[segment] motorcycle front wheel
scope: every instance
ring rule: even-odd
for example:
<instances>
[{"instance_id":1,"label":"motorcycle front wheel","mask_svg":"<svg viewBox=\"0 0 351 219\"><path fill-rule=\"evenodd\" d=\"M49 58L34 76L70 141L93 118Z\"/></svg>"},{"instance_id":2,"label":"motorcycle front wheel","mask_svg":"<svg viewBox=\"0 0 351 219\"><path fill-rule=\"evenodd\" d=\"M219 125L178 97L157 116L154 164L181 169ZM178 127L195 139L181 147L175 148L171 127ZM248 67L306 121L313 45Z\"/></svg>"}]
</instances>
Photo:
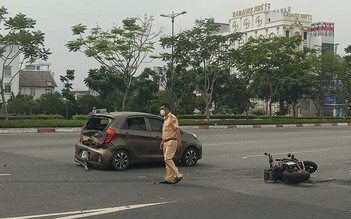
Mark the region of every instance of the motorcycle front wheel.
<instances>
[{"instance_id":1,"label":"motorcycle front wheel","mask_svg":"<svg viewBox=\"0 0 351 219\"><path fill-rule=\"evenodd\" d=\"M301 171L297 172L283 172L282 177L285 181L295 183L300 183L306 181L310 178L310 173L307 171Z\"/></svg>"},{"instance_id":2,"label":"motorcycle front wheel","mask_svg":"<svg viewBox=\"0 0 351 219\"><path fill-rule=\"evenodd\" d=\"M317 164L311 161L303 161L305 168L305 170L309 172L310 173L314 173L317 169L318 168Z\"/></svg>"}]
</instances>

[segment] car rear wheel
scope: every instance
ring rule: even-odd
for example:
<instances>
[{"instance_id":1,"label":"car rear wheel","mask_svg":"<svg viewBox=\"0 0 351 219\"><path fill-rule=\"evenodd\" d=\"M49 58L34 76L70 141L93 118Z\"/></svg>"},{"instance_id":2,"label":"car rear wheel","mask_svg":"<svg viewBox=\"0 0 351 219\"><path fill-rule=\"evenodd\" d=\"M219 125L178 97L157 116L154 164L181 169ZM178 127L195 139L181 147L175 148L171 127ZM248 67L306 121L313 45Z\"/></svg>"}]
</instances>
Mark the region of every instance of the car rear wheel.
<instances>
[{"instance_id":1,"label":"car rear wheel","mask_svg":"<svg viewBox=\"0 0 351 219\"><path fill-rule=\"evenodd\" d=\"M188 147L184 152L182 158L182 164L186 166L195 166L198 160L198 153L197 149L193 147Z\"/></svg>"},{"instance_id":2,"label":"car rear wheel","mask_svg":"<svg viewBox=\"0 0 351 219\"><path fill-rule=\"evenodd\" d=\"M130 156L128 152L124 150L118 150L113 156L112 160L111 161L111 165L113 169L120 171L126 170L128 167L130 163Z\"/></svg>"}]
</instances>

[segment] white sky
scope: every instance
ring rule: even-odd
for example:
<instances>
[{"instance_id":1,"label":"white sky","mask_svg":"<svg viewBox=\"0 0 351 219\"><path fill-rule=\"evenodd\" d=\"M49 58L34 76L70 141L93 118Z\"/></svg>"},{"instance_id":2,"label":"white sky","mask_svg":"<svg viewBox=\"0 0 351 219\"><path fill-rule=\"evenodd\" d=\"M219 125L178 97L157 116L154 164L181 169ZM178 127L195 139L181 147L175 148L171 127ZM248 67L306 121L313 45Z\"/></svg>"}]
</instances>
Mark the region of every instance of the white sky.
<instances>
[{"instance_id":1,"label":"white sky","mask_svg":"<svg viewBox=\"0 0 351 219\"><path fill-rule=\"evenodd\" d=\"M291 7L292 12L296 13L311 14L313 17L313 22L318 22L322 21L335 23L335 43L339 43L338 50L338 54L344 54L344 48L351 44L351 25L349 22L349 10L351 5L351 1L347 0L268 0L264 1L256 0L0 0L0 6L5 6L8 10L10 16L20 13L26 14L29 17L37 21L36 29L40 30L45 33L45 46L51 50L52 54L47 61L51 63L51 69L55 74L56 83L60 86L57 90L61 91L62 85L59 79L59 75L65 75L67 69L74 69L76 77L73 83L76 90L81 90L86 89L83 80L87 75L89 68L99 68L98 63L92 58L86 58L82 53L70 53L64 45L69 41L73 39L71 27L76 24L81 23L86 25L90 28L97 25L105 29L109 29L115 24L121 27L121 21L125 18L130 17L143 16L144 14L153 15L155 20L155 29L163 28L163 35L167 35L171 33L171 20L168 18L160 17L159 14L169 14L173 11L177 13L185 10L188 13L175 18L175 33L193 27L195 19L200 19L214 17L216 22L228 23L232 15L232 12L256 6L265 3L271 3L271 10ZM154 61L151 63L143 67L159 66L163 66L162 61Z\"/></svg>"}]
</instances>

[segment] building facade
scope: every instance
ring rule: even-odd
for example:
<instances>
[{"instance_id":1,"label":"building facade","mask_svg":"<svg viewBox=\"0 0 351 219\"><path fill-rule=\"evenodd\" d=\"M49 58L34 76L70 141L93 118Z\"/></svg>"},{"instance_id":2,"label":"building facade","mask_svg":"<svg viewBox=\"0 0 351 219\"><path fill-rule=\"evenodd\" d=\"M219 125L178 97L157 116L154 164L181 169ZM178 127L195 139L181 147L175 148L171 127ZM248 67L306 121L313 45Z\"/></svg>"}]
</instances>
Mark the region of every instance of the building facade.
<instances>
[{"instance_id":1,"label":"building facade","mask_svg":"<svg viewBox=\"0 0 351 219\"><path fill-rule=\"evenodd\" d=\"M318 49L322 52L336 52L336 46L339 45L334 43L334 23L326 22L322 22L312 23L312 15L293 12L290 7L279 9L273 9L270 3L265 3L254 7L248 8L233 12L232 17L229 21L229 26L228 30L230 33L239 32L243 34L242 37L234 46L238 48L246 43L251 37L255 39L260 38L287 37L298 35L302 37L303 41L299 49L310 48ZM297 104L295 110L298 116L315 116L317 112L316 108L312 100L306 99L301 99L300 103ZM267 102L260 100L255 100L256 108L260 109L267 110ZM279 104L273 104L272 112L279 111ZM334 106L334 116L336 114ZM328 106L323 107L328 108Z\"/></svg>"},{"instance_id":2,"label":"building facade","mask_svg":"<svg viewBox=\"0 0 351 219\"><path fill-rule=\"evenodd\" d=\"M20 59L18 55L16 58L10 59L11 55L13 57L18 51L18 47L16 46L5 46L5 51L2 55L2 59L0 59L0 63L3 83L4 92L5 96L5 102L6 102L10 99L12 95L17 95L19 91L19 79L18 75L20 63ZM0 108L2 108L2 100L0 97Z\"/></svg>"},{"instance_id":3,"label":"building facade","mask_svg":"<svg viewBox=\"0 0 351 219\"><path fill-rule=\"evenodd\" d=\"M22 94L31 95L35 99L39 98L41 95L49 93L54 93L57 85L54 79L54 73L50 69L50 63L36 62L25 67L25 70L20 71L19 76L19 93Z\"/></svg>"},{"instance_id":4,"label":"building facade","mask_svg":"<svg viewBox=\"0 0 351 219\"><path fill-rule=\"evenodd\" d=\"M271 3L266 3L254 7L241 10L233 12L232 17L229 22L230 26L229 31L233 33L234 32L238 32L243 33L242 39L238 42L238 46L244 45L250 37L256 38L269 38L286 36L301 35L303 38L303 46L308 47L311 37L311 31L312 15L306 14L295 13L291 11L291 7L275 10L271 10Z\"/></svg>"}]
</instances>

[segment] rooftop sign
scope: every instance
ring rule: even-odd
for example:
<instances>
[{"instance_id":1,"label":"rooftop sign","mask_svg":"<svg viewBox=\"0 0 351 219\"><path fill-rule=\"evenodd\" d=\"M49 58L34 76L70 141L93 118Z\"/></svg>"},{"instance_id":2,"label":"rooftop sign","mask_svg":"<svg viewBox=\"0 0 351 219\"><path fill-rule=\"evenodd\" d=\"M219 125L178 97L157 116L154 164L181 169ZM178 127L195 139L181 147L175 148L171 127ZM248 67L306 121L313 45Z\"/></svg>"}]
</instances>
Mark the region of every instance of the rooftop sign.
<instances>
[{"instance_id":1,"label":"rooftop sign","mask_svg":"<svg viewBox=\"0 0 351 219\"><path fill-rule=\"evenodd\" d=\"M234 12L233 13L233 17L235 17L247 15L259 12L263 12L271 10L270 9L271 4L269 3L266 3L253 7L241 10Z\"/></svg>"},{"instance_id":2,"label":"rooftop sign","mask_svg":"<svg viewBox=\"0 0 351 219\"><path fill-rule=\"evenodd\" d=\"M288 12L284 12L284 15L285 19L291 20L295 20L298 19L300 21L312 22L312 15L306 14L292 13Z\"/></svg>"}]
</instances>

